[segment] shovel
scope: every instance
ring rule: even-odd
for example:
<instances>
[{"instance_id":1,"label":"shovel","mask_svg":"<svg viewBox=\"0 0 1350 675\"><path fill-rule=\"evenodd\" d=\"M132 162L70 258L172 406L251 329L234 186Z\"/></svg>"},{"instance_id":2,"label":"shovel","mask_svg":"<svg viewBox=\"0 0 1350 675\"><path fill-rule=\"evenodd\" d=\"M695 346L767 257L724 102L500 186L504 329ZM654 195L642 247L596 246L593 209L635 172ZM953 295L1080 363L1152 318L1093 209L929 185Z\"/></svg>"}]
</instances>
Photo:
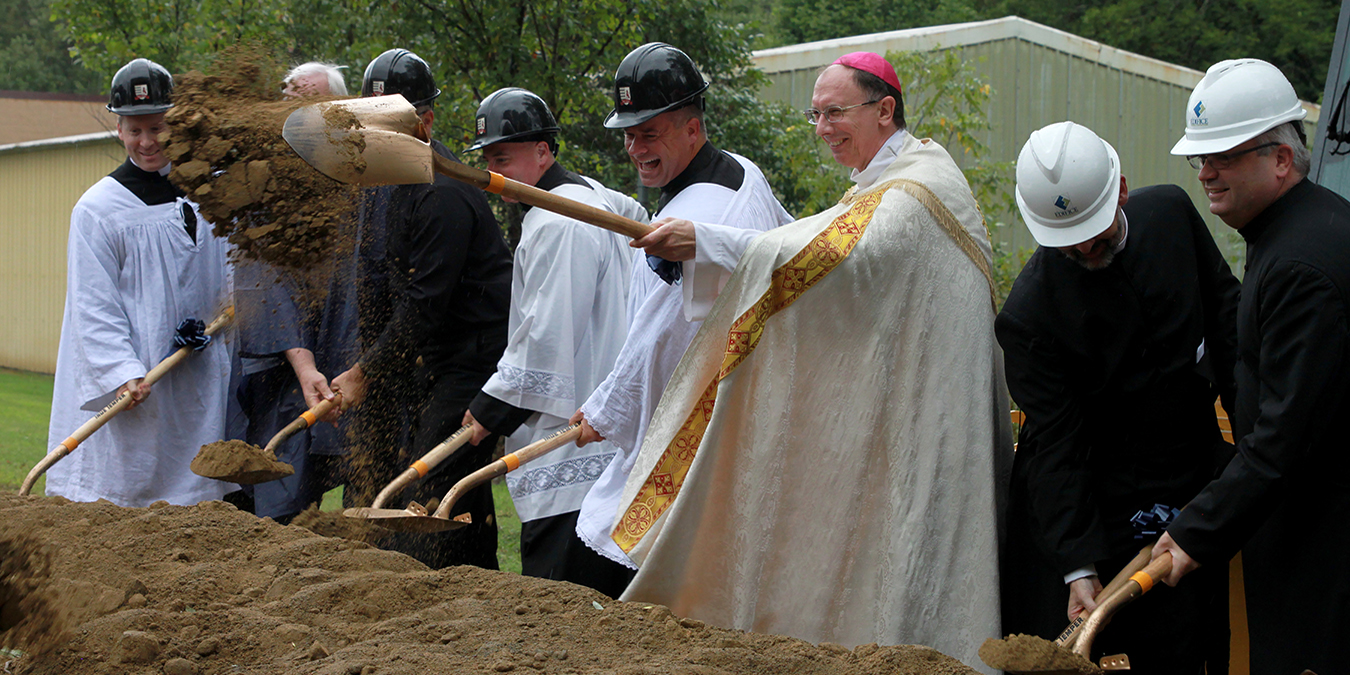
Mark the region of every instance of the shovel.
<instances>
[{"instance_id":1,"label":"shovel","mask_svg":"<svg viewBox=\"0 0 1350 675\"><path fill-rule=\"evenodd\" d=\"M395 531L425 533L452 530L472 524L468 513L450 519L449 514L453 506L465 493L492 479L514 470L519 466L577 439L582 431L579 423L562 429L547 437L491 463L457 482L446 494L434 514L428 515L426 508L413 501L407 509L365 508L348 509L342 514L347 517L368 519L381 527Z\"/></svg>"},{"instance_id":2,"label":"shovel","mask_svg":"<svg viewBox=\"0 0 1350 675\"><path fill-rule=\"evenodd\" d=\"M1006 652L989 653L990 658L986 658L986 648L981 647L981 657L989 667L1017 674L1056 675L1078 675L1092 671L1082 668L1067 668L1055 663L1072 660L1071 652L1083 634L1083 629L1091 617L1091 613L1082 613L1071 622L1052 643L1040 639L1023 636L1019 639L1024 642L1033 641L1040 644L1032 647L1047 653L1044 667L1028 667L1024 664L1006 660ZM1148 544L1096 595L1104 604L1137 573L1147 565L1151 556L1152 544ZM1103 658L1102 668L1107 669L1117 669L1119 656ZM1012 641L1014 637L1010 636L1004 641L990 640L986 645ZM992 658L994 654L1005 658ZM1087 666L1093 665L1088 661Z\"/></svg>"},{"instance_id":3,"label":"shovel","mask_svg":"<svg viewBox=\"0 0 1350 675\"><path fill-rule=\"evenodd\" d=\"M434 152L430 144L419 139L425 133L415 109L401 94L311 104L295 110L284 124L282 136L302 159L324 174L341 182L361 186L431 183L435 172L500 195L633 238L640 238L654 230L649 226L589 205L556 195L488 171L481 170L446 158Z\"/></svg>"},{"instance_id":4,"label":"shovel","mask_svg":"<svg viewBox=\"0 0 1350 675\"><path fill-rule=\"evenodd\" d=\"M1120 608L1145 594L1160 580L1170 574L1172 567L1172 556L1170 552L1165 552L1140 571L1135 573L1110 596L1101 602L1088 618L1074 647L1074 652L1088 659L1093 640L1103 627Z\"/></svg>"},{"instance_id":5,"label":"shovel","mask_svg":"<svg viewBox=\"0 0 1350 675\"><path fill-rule=\"evenodd\" d=\"M81 443L129 405L131 401L131 391L128 389L114 399L94 416L53 449L31 469L21 486L19 495L29 494L37 479L55 463L69 454ZM187 358L193 350L189 345L178 349L165 358L144 376L143 381L151 385L159 381L165 374ZM210 336L228 326L234 320L234 308L230 306L223 310L204 330L205 335Z\"/></svg>"},{"instance_id":6,"label":"shovel","mask_svg":"<svg viewBox=\"0 0 1350 675\"><path fill-rule=\"evenodd\" d=\"M383 508L386 503L415 480L424 477L434 468L464 445L471 438L473 426L469 424L462 427L444 441L429 451L381 490L369 508L373 510L388 510ZM359 511L363 509L351 509L351 511Z\"/></svg>"},{"instance_id":7,"label":"shovel","mask_svg":"<svg viewBox=\"0 0 1350 675\"><path fill-rule=\"evenodd\" d=\"M189 466L196 475L241 485L250 485L268 482L294 474L293 466L277 459L276 449L283 442L296 433L313 425L339 403L340 397L321 401L298 417L275 435L263 449L238 441L219 441L203 446Z\"/></svg>"}]
</instances>

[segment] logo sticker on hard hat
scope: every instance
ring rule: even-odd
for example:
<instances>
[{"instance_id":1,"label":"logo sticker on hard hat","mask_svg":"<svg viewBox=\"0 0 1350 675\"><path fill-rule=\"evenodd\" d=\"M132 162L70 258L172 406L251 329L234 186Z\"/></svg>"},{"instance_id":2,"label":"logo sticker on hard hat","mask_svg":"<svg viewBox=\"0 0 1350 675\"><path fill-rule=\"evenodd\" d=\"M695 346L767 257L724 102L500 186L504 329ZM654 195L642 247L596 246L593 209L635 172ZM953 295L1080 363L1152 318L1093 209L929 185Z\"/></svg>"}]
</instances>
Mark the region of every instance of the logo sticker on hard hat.
<instances>
[{"instance_id":1,"label":"logo sticker on hard hat","mask_svg":"<svg viewBox=\"0 0 1350 675\"><path fill-rule=\"evenodd\" d=\"M385 86L385 82L377 80L372 82L372 90L373 94L379 96L384 94Z\"/></svg>"},{"instance_id":2,"label":"logo sticker on hard hat","mask_svg":"<svg viewBox=\"0 0 1350 675\"><path fill-rule=\"evenodd\" d=\"M486 121L485 117L479 116L476 121L476 133L480 136L485 134Z\"/></svg>"},{"instance_id":3,"label":"logo sticker on hard hat","mask_svg":"<svg viewBox=\"0 0 1350 675\"><path fill-rule=\"evenodd\" d=\"M1054 213L1055 217L1064 217L1076 213L1080 209L1071 206L1071 200L1061 195L1055 199L1054 204L1059 210Z\"/></svg>"},{"instance_id":4,"label":"logo sticker on hard hat","mask_svg":"<svg viewBox=\"0 0 1350 675\"><path fill-rule=\"evenodd\" d=\"M136 100L149 100L148 85L144 84L133 84L134 98Z\"/></svg>"},{"instance_id":5,"label":"logo sticker on hard hat","mask_svg":"<svg viewBox=\"0 0 1350 675\"><path fill-rule=\"evenodd\" d=\"M625 86L618 88L619 97L622 105L628 105L632 103L630 88Z\"/></svg>"},{"instance_id":6,"label":"logo sticker on hard hat","mask_svg":"<svg viewBox=\"0 0 1350 675\"><path fill-rule=\"evenodd\" d=\"M1191 125L1207 125L1207 118L1200 117L1201 115L1206 109L1202 101L1198 101L1192 110L1195 115L1195 119L1191 120Z\"/></svg>"}]
</instances>

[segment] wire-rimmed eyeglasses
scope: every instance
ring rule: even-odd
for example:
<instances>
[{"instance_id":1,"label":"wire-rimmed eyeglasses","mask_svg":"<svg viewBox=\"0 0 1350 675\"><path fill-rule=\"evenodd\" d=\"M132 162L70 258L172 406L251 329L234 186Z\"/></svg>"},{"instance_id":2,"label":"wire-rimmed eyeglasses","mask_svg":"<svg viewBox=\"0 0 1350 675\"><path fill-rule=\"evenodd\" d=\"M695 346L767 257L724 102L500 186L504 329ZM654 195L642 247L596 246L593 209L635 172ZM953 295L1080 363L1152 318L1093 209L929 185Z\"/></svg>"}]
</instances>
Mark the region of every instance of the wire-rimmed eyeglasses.
<instances>
[{"instance_id":1,"label":"wire-rimmed eyeglasses","mask_svg":"<svg viewBox=\"0 0 1350 675\"><path fill-rule=\"evenodd\" d=\"M1215 170L1223 170L1228 169L1236 158L1241 156L1267 147L1281 145L1279 142L1268 142L1237 152L1207 154L1203 155L1191 155L1186 158L1189 164L1196 170L1202 169L1206 163Z\"/></svg>"},{"instance_id":2,"label":"wire-rimmed eyeglasses","mask_svg":"<svg viewBox=\"0 0 1350 675\"><path fill-rule=\"evenodd\" d=\"M802 111L808 122L812 125L817 125L822 115L831 124L841 122L845 112L852 109L876 103L882 99L875 99L866 102L844 107L836 106L829 106L824 111L811 108Z\"/></svg>"}]
</instances>

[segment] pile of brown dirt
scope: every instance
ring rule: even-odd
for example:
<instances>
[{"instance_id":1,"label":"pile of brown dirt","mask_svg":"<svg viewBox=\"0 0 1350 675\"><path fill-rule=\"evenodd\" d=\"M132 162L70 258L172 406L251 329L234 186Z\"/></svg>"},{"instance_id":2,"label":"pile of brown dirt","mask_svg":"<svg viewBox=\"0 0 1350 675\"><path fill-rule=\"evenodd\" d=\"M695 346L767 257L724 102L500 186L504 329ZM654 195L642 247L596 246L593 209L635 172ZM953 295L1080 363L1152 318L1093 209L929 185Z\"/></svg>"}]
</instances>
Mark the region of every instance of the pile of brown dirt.
<instances>
[{"instance_id":1,"label":"pile of brown dirt","mask_svg":"<svg viewBox=\"0 0 1350 675\"><path fill-rule=\"evenodd\" d=\"M63 628L64 622L57 612L49 588L51 569L51 554L34 539L24 534L0 537L0 647L20 650L37 657L48 651L65 638Z\"/></svg>"},{"instance_id":2,"label":"pile of brown dirt","mask_svg":"<svg viewBox=\"0 0 1350 675\"><path fill-rule=\"evenodd\" d=\"M200 476L245 485L252 485L294 475L294 466L278 460L273 452L252 445L241 440L226 440L203 445L190 464L190 470Z\"/></svg>"},{"instance_id":3,"label":"pile of brown dirt","mask_svg":"<svg viewBox=\"0 0 1350 675\"><path fill-rule=\"evenodd\" d=\"M282 99L281 94L281 68L261 51L244 48L222 52L208 73L191 72L176 77L173 108L165 115L170 132L165 154L174 163L169 179L199 205L202 214L214 225L215 234L232 242L239 257L266 262L278 267L307 269L328 259L343 246L342 224L350 219L357 203L358 189L334 181L309 166L292 151L280 134L287 116L297 108L323 99Z\"/></svg>"},{"instance_id":4,"label":"pile of brown dirt","mask_svg":"<svg viewBox=\"0 0 1350 675\"><path fill-rule=\"evenodd\" d=\"M580 673L738 675L751 673L953 675L975 672L930 648L816 645L790 638L719 629L673 615L663 606L618 602L579 586L466 567L432 571L408 556L257 519L218 501L185 508L158 504L146 509L124 509L108 503L76 504L63 499L0 495L0 539L22 531L51 551L50 577L43 587L67 619L70 638L43 655L26 655L11 665L14 672L29 674L206 674L421 675L428 673Z\"/></svg>"},{"instance_id":5,"label":"pile of brown dirt","mask_svg":"<svg viewBox=\"0 0 1350 675\"><path fill-rule=\"evenodd\" d=\"M988 666L1004 670L1024 672L1035 671L1064 671L1077 672L1086 675L1101 675L1102 670L1080 655L1069 650L1058 647L1055 643L1036 636L1021 634L1013 634L1001 639L987 639L977 653Z\"/></svg>"}]
</instances>

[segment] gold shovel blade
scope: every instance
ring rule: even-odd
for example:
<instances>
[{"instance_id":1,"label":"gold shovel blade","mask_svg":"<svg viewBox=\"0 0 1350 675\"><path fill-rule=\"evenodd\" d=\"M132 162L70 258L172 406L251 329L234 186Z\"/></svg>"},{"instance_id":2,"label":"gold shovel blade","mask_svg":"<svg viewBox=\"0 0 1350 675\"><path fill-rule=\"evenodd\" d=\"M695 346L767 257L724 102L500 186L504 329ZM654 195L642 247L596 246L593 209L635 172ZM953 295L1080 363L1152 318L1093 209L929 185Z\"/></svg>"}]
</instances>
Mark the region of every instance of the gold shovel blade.
<instances>
[{"instance_id":1,"label":"gold shovel blade","mask_svg":"<svg viewBox=\"0 0 1350 675\"><path fill-rule=\"evenodd\" d=\"M426 533L447 531L461 528L471 524L471 517L466 513L451 519L446 519L428 515L421 509L381 509L365 507L347 509L342 514L347 517L365 519L382 528L402 532Z\"/></svg>"},{"instance_id":2,"label":"gold shovel blade","mask_svg":"<svg viewBox=\"0 0 1350 675\"><path fill-rule=\"evenodd\" d=\"M317 170L340 182L361 186L431 183L433 179L434 167L431 146L415 137L421 123L415 110L401 95L393 95L317 103L300 108L291 113L283 127L282 136L298 155Z\"/></svg>"}]
</instances>

